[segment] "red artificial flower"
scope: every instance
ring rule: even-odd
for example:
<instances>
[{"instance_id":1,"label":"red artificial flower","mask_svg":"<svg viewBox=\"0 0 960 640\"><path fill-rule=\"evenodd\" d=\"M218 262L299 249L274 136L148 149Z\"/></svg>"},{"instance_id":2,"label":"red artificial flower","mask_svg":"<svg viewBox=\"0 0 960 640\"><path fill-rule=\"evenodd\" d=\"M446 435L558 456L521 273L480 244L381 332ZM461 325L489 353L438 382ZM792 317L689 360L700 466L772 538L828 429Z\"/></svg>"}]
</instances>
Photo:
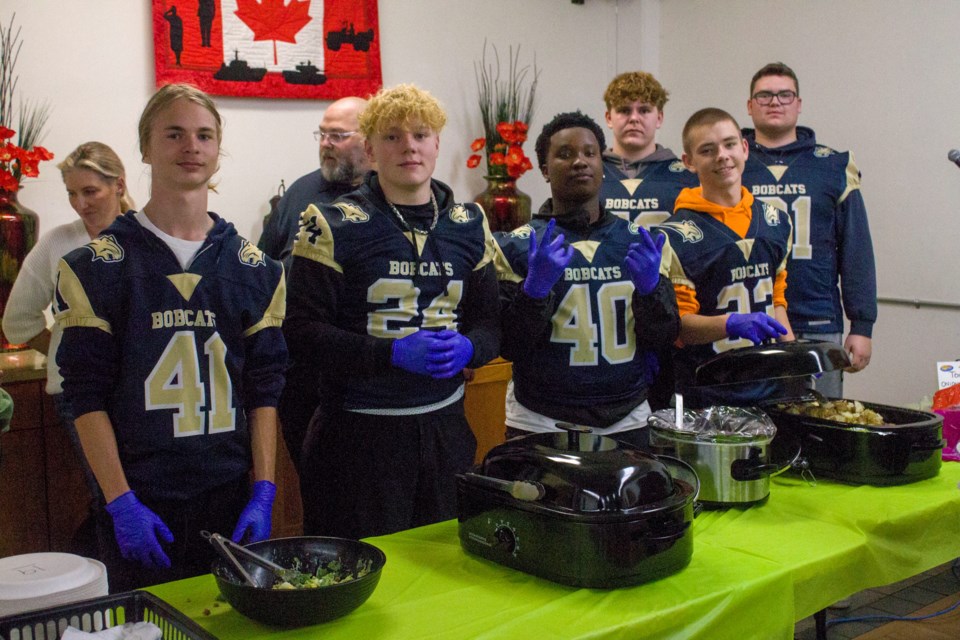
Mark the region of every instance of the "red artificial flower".
<instances>
[{"instance_id":1,"label":"red artificial flower","mask_svg":"<svg viewBox=\"0 0 960 640\"><path fill-rule=\"evenodd\" d=\"M501 122L496 125L497 132L503 140L509 144L517 143L517 139L514 124L506 122Z\"/></svg>"},{"instance_id":2,"label":"red artificial flower","mask_svg":"<svg viewBox=\"0 0 960 640\"><path fill-rule=\"evenodd\" d=\"M468 168L475 168L481 163L482 158L479 154L474 154L469 157L466 164Z\"/></svg>"},{"instance_id":3,"label":"red artificial flower","mask_svg":"<svg viewBox=\"0 0 960 640\"><path fill-rule=\"evenodd\" d=\"M471 144L471 151L477 152L484 148L486 144L486 139L482 137L474 140Z\"/></svg>"},{"instance_id":4,"label":"red artificial flower","mask_svg":"<svg viewBox=\"0 0 960 640\"><path fill-rule=\"evenodd\" d=\"M0 190L11 192L16 192L19 187L19 183L10 172L0 169Z\"/></svg>"},{"instance_id":5,"label":"red artificial flower","mask_svg":"<svg viewBox=\"0 0 960 640\"><path fill-rule=\"evenodd\" d=\"M15 132L9 128L0 126L0 190L15 192L19 189L21 179L25 177L37 177L39 173L39 162L53 159L54 155L44 147L36 146L31 149L24 149L10 141Z\"/></svg>"},{"instance_id":6,"label":"red artificial flower","mask_svg":"<svg viewBox=\"0 0 960 640\"><path fill-rule=\"evenodd\" d=\"M509 147L507 155L507 164L517 164L517 165L521 164L525 156L521 147L516 144L514 144Z\"/></svg>"},{"instance_id":7,"label":"red artificial flower","mask_svg":"<svg viewBox=\"0 0 960 640\"><path fill-rule=\"evenodd\" d=\"M44 147L37 145L32 150L34 157L39 161L48 161L54 159L54 154L48 150Z\"/></svg>"},{"instance_id":8,"label":"red artificial flower","mask_svg":"<svg viewBox=\"0 0 960 640\"><path fill-rule=\"evenodd\" d=\"M489 155L488 163L492 165L502 165L506 164L506 157L503 153L495 152Z\"/></svg>"}]
</instances>

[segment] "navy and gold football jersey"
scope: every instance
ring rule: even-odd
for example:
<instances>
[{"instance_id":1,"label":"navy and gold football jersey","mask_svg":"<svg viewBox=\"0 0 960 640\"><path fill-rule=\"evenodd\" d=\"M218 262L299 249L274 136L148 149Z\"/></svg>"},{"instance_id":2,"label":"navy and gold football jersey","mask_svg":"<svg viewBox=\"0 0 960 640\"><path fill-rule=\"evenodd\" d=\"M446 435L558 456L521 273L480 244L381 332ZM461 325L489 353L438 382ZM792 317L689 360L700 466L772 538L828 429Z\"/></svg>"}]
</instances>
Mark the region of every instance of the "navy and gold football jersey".
<instances>
[{"instance_id":1,"label":"navy and gold football jersey","mask_svg":"<svg viewBox=\"0 0 960 640\"><path fill-rule=\"evenodd\" d=\"M604 177L600 194L601 206L608 211L628 221L634 222L648 229L666 220L673 212L675 201L680 191L685 188L699 186L699 182L695 174L686 169L681 160L675 157L650 163L636 178L630 178L621 170L619 161L614 160L609 154L604 154Z\"/></svg>"},{"instance_id":2,"label":"navy and gold football jersey","mask_svg":"<svg viewBox=\"0 0 960 640\"><path fill-rule=\"evenodd\" d=\"M693 289L700 307L698 314L708 316L736 313L764 312L772 317L774 313L773 293L776 274L785 267L791 241L792 229L789 216L774 207L754 200L750 225L744 238L740 238L732 229L708 214L682 208L658 227L668 236L664 251L669 257L669 273L672 283ZM729 350L753 345L748 339L724 338L707 344L683 346L675 352L677 385L682 391L691 384L696 367L705 360Z\"/></svg>"},{"instance_id":3,"label":"navy and gold football jersey","mask_svg":"<svg viewBox=\"0 0 960 640\"><path fill-rule=\"evenodd\" d=\"M292 346L294 362L339 358L346 354L336 351L353 340L356 347L352 357L360 361L377 350L386 355L361 371L330 362L320 363L319 371L338 370L338 376L328 375L323 383L336 389L345 410L388 415L415 414L435 410L454 402L463 394L463 375L441 380L414 374L389 364L389 349L393 341L421 330L451 329L465 334L469 303L478 296L472 289L476 274L491 264L495 246L483 212L475 203L456 204L448 187L434 180L433 187L439 210L436 224L426 235L402 229L380 193L375 175L360 189L330 205L310 206L301 216L300 229L294 245L294 264L291 275L291 332L314 333L310 323L321 323L330 336L326 353L306 353L307 341ZM474 341L476 357L489 349ZM481 311L496 318L496 308Z\"/></svg>"},{"instance_id":4,"label":"navy and gold football jersey","mask_svg":"<svg viewBox=\"0 0 960 640\"><path fill-rule=\"evenodd\" d=\"M666 275L666 264L661 264L661 282L651 295L637 296L624 261L630 244L638 241L639 226L603 211L598 222L578 230L559 222L554 233L563 233L566 243L574 249L573 258L553 288L539 319L513 317L522 311L510 307L515 300L504 299L504 356L513 362L514 393L520 404L542 415L604 428L623 417L646 399L648 379L647 350L672 343L679 326L676 302ZM538 215L532 222L497 238L500 250L497 259L498 279L518 286L502 288L501 298L509 290L521 308L519 284L527 277L530 229L535 229L539 239L550 218Z\"/></svg>"},{"instance_id":5,"label":"navy and gold football jersey","mask_svg":"<svg viewBox=\"0 0 960 640\"><path fill-rule=\"evenodd\" d=\"M75 415L106 410L113 425L123 467L132 488L150 499L187 499L245 474L250 467L250 442L244 412L260 407L276 406L283 384L286 350L281 330L285 306L285 284L282 267L236 233L234 226L211 213L216 222L190 266L184 271L168 245L140 225L132 211L116 220L100 237L61 259L54 302L56 319L64 331L57 358L64 378L64 393Z\"/></svg>"},{"instance_id":6,"label":"navy and gold football jersey","mask_svg":"<svg viewBox=\"0 0 960 640\"><path fill-rule=\"evenodd\" d=\"M757 143L753 129L743 130L751 150L741 181L755 197L785 211L792 217L794 230L793 246L788 265L790 285L787 290L788 314L794 330L799 332L842 333L844 310L851 323L851 333L870 337L877 316L875 263L866 211L860 189L860 175L851 153L837 151L816 143L814 132L806 127L797 127L798 141L775 149L768 149Z\"/></svg>"}]
</instances>

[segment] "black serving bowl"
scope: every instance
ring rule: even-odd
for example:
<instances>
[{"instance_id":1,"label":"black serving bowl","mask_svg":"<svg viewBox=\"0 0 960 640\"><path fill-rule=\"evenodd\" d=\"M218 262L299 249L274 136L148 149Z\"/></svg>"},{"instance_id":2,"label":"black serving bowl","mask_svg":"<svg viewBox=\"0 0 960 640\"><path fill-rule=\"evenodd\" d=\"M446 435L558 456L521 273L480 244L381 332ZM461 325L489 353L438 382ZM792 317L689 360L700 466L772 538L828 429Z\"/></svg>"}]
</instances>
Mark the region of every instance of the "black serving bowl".
<instances>
[{"instance_id":1,"label":"black serving bowl","mask_svg":"<svg viewBox=\"0 0 960 640\"><path fill-rule=\"evenodd\" d=\"M369 564L371 571L361 577L337 584L309 589L278 590L269 588L276 580L270 571L242 558L238 559L256 582L266 587L249 587L224 558L218 558L213 562L212 571L222 595L233 608L245 616L267 625L287 627L296 627L322 623L348 614L368 599L378 584L386 558L384 553L373 545L356 540L328 537L293 537L264 541L246 545L249 550L285 568L293 568L299 560L301 572L312 573L331 562L339 561L344 569L356 571Z\"/></svg>"}]
</instances>

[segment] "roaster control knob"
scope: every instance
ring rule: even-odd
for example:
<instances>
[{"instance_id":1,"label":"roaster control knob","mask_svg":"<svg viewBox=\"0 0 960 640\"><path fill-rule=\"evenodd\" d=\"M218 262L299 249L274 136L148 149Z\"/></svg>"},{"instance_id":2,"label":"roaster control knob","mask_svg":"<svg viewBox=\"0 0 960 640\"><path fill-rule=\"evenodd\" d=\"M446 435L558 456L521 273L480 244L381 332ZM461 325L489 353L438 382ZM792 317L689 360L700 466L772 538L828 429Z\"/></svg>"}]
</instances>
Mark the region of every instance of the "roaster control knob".
<instances>
[{"instance_id":1,"label":"roaster control knob","mask_svg":"<svg viewBox=\"0 0 960 640\"><path fill-rule=\"evenodd\" d=\"M508 526L500 525L495 530L494 535L496 539L496 546L510 554L514 554L518 546L516 533Z\"/></svg>"}]
</instances>

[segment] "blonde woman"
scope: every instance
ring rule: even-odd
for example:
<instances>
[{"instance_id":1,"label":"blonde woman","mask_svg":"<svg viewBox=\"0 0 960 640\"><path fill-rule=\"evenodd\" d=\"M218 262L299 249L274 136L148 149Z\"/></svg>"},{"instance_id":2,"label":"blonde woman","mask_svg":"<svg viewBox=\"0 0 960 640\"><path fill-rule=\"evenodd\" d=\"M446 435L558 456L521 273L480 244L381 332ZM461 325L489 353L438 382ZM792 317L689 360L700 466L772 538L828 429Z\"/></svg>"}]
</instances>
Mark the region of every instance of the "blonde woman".
<instances>
[{"instance_id":1,"label":"blonde woman","mask_svg":"<svg viewBox=\"0 0 960 640\"><path fill-rule=\"evenodd\" d=\"M142 210L120 216L107 234L61 259L56 302L57 320L64 330L58 355L67 399L75 413L80 440L106 500L102 540L112 590L117 591L208 573L213 549L200 537L200 530L231 532L236 541L259 541L270 536L277 424L275 408L282 386L287 353L280 327L284 315L285 285L282 267L240 236L232 224L207 209L209 183L219 166L222 120L212 99L191 85L173 84L159 89L147 104L139 121L140 153L151 169L151 197Z\"/></svg>"},{"instance_id":2,"label":"blonde woman","mask_svg":"<svg viewBox=\"0 0 960 640\"><path fill-rule=\"evenodd\" d=\"M72 414L62 396L62 380L55 358L62 331L55 325L52 330L47 327L46 309L50 307L55 290L58 260L65 254L88 243L110 225L122 212L133 209L135 205L126 188L125 170L121 160L109 146L100 142L92 141L80 145L58 165L66 188L70 204L79 216L79 220L59 226L44 234L27 256L12 289L3 319L3 332L13 343L24 343L47 356L47 393L52 395L60 418L79 454L80 449ZM84 464L85 475L94 500L91 506L95 512L102 498L88 465ZM89 549L78 549L91 554Z\"/></svg>"}]
</instances>

